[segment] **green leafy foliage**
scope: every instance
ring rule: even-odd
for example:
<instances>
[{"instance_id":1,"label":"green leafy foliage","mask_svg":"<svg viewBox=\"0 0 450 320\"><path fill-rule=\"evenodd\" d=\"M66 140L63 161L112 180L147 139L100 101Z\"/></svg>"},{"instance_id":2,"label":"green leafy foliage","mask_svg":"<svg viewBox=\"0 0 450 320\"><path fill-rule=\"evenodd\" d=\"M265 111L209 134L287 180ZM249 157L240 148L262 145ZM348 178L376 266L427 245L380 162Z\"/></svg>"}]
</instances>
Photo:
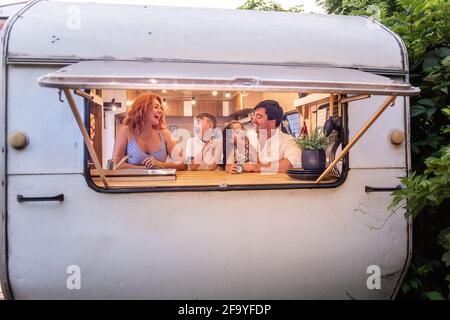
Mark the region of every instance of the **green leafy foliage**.
<instances>
[{"instance_id":1,"label":"green leafy foliage","mask_svg":"<svg viewBox=\"0 0 450 320\"><path fill-rule=\"evenodd\" d=\"M443 147L438 157L430 157L426 159L425 163L427 167L423 174L418 174L414 173L409 177L404 177L400 178L404 188L393 192L393 200L391 204L391 208L397 206L405 200L404 207L407 211L407 215L411 215L415 217L427 206L439 207L443 201L450 198L450 145Z\"/></svg>"},{"instance_id":2,"label":"green leafy foliage","mask_svg":"<svg viewBox=\"0 0 450 320\"><path fill-rule=\"evenodd\" d=\"M293 6L287 9L285 9L279 4L273 1L261 0L248 0L241 6L237 9L246 10L268 11L274 11L295 12L303 12L303 5L299 5Z\"/></svg>"},{"instance_id":3,"label":"green leafy foliage","mask_svg":"<svg viewBox=\"0 0 450 320\"><path fill-rule=\"evenodd\" d=\"M297 141L298 144L302 150L325 150L330 143L330 139L324 132L323 128L322 127L318 127L308 135L301 136Z\"/></svg>"},{"instance_id":4,"label":"green leafy foliage","mask_svg":"<svg viewBox=\"0 0 450 320\"><path fill-rule=\"evenodd\" d=\"M425 298L434 300L444 298L442 292L448 291L446 297L450 298L450 286L445 284L442 280L447 273L446 280L450 279L449 271L450 263L450 220L448 206L450 195L450 144L441 147L437 155L426 158L425 163L426 168L422 174L413 173L410 177L404 177L400 179L405 188L393 192L393 200L391 204L391 209L401 205L406 209L406 214L415 217L421 217L421 215L428 215L419 220L415 218L415 226L419 226L417 232L422 232L425 242L418 245L419 249L421 255L428 253L430 254L429 261L433 261L436 256L441 255L441 260L444 265L439 264L437 281L441 284L437 291L423 291L419 286L413 287L410 282L416 278L418 273L417 269L411 268L408 275L408 279L403 286L403 292L407 293L411 288L416 289L418 293ZM441 132L450 132L450 107L443 108L441 112L449 118L449 124L445 127L441 128ZM428 242L434 238L436 243L440 248L432 247ZM436 280L436 276L430 276L428 280L432 279ZM437 231L440 228L447 226L447 228Z\"/></svg>"},{"instance_id":5,"label":"green leafy foliage","mask_svg":"<svg viewBox=\"0 0 450 320\"><path fill-rule=\"evenodd\" d=\"M445 299L441 294L440 292L434 291L430 291L432 292L427 292L425 293L426 297L430 300L445 300Z\"/></svg>"}]
</instances>

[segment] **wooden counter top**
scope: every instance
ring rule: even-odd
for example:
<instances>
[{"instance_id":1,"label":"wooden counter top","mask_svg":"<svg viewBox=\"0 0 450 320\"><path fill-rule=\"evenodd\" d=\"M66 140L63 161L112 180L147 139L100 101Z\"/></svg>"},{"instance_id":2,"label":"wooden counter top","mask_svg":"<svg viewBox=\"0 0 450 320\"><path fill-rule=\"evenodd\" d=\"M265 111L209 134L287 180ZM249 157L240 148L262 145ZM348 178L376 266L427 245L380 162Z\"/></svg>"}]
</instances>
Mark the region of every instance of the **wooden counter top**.
<instances>
[{"instance_id":1,"label":"wooden counter top","mask_svg":"<svg viewBox=\"0 0 450 320\"><path fill-rule=\"evenodd\" d=\"M136 187L140 188L145 187L174 187L197 186L210 186L217 187L221 185L251 185L255 184L260 185L283 184L311 184L315 181L307 180L299 180L291 178L283 173L267 174L253 173L230 174L223 171L178 171L176 174L176 180L172 181L156 180L152 177L139 176L133 177L129 176L125 177L106 177L110 187ZM103 184L97 175L91 178L98 187L103 187ZM334 177L330 177L329 179L325 179L321 184L333 183L338 179Z\"/></svg>"}]
</instances>

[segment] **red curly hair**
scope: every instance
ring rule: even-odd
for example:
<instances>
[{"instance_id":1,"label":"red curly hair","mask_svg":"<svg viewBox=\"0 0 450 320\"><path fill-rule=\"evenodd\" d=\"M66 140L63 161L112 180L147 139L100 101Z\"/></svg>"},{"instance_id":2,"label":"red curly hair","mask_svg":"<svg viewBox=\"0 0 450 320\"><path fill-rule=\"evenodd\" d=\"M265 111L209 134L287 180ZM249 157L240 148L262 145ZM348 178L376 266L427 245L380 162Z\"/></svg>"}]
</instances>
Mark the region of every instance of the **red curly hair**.
<instances>
[{"instance_id":1,"label":"red curly hair","mask_svg":"<svg viewBox=\"0 0 450 320\"><path fill-rule=\"evenodd\" d=\"M159 101L160 104L162 104L162 99L157 95L150 93L145 93L138 96L133 103L130 110L127 115L124 121L124 124L129 126L132 131L137 134L140 134L143 127L147 121L147 117L150 111L153 107L153 102L155 99ZM166 126L165 114L163 110L159 125L153 128L160 129L164 129Z\"/></svg>"}]
</instances>

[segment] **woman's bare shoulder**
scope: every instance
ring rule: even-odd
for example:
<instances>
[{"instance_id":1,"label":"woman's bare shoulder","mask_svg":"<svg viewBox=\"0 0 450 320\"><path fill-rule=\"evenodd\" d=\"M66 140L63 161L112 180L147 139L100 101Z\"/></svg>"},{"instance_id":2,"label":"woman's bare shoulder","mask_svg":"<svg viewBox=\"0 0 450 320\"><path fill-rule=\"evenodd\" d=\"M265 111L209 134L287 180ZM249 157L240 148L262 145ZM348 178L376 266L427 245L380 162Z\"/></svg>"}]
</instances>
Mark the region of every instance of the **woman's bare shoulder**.
<instances>
[{"instance_id":1,"label":"woman's bare shoulder","mask_svg":"<svg viewBox=\"0 0 450 320\"><path fill-rule=\"evenodd\" d=\"M159 131L163 137L165 141L168 141L173 140L172 133L166 128L162 129L159 130Z\"/></svg>"},{"instance_id":2,"label":"woman's bare shoulder","mask_svg":"<svg viewBox=\"0 0 450 320\"><path fill-rule=\"evenodd\" d=\"M127 137L127 138L131 137L132 133L131 128L127 125L122 125L118 131L118 135L120 136Z\"/></svg>"}]
</instances>

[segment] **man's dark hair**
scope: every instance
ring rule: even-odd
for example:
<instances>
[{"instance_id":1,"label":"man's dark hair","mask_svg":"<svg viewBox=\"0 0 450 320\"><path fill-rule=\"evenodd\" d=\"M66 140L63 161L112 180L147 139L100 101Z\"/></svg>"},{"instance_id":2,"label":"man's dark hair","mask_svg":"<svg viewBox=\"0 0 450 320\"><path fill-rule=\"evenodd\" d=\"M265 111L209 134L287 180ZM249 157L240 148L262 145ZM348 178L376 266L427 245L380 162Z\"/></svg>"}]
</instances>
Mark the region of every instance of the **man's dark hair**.
<instances>
[{"instance_id":1,"label":"man's dark hair","mask_svg":"<svg viewBox=\"0 0 450 320\"><path fill-rule=\"evenodd\" d=\"M275 126L278 128L282 120L283 114L283 110L277 101L273 100L265 100L260 102L256 105L254 109L255 111L260 108L264 108L269 120L276 120Z\"/></svg>"},{"instance_id":2,"label":"man's dark hair","mask_svg":"<svg viewBox=\"0 0 450 320\"><path fill-rule=\"evenodd\" d=\"M216 128L217 124L217 120L216 116L210 113L204 112L200 113L199 113L194 117L197 119L201 119L206 118L210 120L213 124L213 128Z\"/></svg>"}]
</instances>

